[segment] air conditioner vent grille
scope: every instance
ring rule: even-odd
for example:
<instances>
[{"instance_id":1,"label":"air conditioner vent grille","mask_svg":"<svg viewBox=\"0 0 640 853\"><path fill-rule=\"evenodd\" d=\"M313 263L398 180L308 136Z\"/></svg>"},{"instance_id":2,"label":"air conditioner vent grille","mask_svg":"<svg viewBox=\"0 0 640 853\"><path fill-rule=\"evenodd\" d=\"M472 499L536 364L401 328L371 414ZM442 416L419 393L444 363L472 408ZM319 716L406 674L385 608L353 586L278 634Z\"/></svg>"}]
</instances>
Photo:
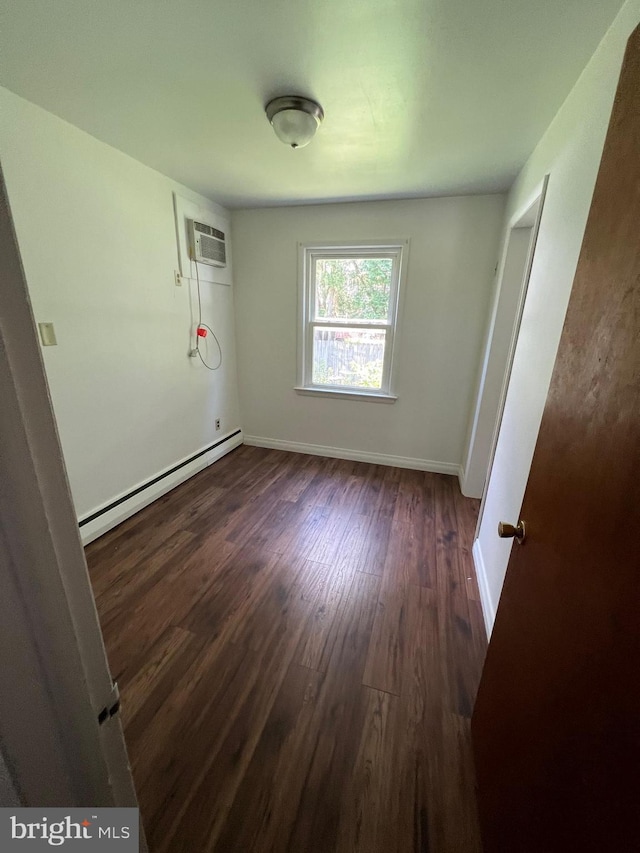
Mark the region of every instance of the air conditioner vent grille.
<instances>
[{"instance_id":1,"label":"air conditioner vent grille","mask_svg":"<svg viewBox=\"0 0 640 853\"><path fill-rule=\"evenodd\" d=\"M195 261L219 267L227 267L225 233L208 224L193 220L188 220L189 234L190 256Z\"/></svg>"},{"instance_id":2,"label":"air conditioner vent grille","mask_svg":"<svg viewBox=\"0 0 640 853\"><path fill-rule=\"evenodd\" d=\"M225 234L221 231L215 228L204 223L194 221L194 229L199 232L216 238L223 241L225 240Z\"/></svg>"},{"instance_id":3,"label":"air conditioner vent grille","mask_svg":"<svg viewBox=\"0 0 640 853\"><path fill-rule=\"evenodd\" d=\"M203 234L200 238L199 242L200 246L200 255L204 258L208 260L223 264L226 263L226 258L225 243L219 239L215 239Z\"/></svg>"}]
</instances>

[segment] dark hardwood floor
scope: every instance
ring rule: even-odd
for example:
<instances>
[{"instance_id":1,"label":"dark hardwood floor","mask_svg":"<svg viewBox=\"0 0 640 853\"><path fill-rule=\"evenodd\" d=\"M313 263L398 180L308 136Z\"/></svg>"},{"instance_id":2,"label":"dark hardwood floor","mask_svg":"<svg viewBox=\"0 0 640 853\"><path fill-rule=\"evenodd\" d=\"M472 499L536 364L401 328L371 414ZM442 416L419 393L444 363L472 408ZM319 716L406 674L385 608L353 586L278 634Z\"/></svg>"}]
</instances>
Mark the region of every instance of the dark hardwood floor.
<instances>
[{"instance_id":1,"label":"dark hardwood floor","mask_svg":"<svg viewBox=\"0 0 640 853\"><path fill-rule=\"evenodd\" d=\"M87 547L87 556L113 675L120 684L126 737L151 851L274 853L474 853L480 851L468 724L487 644L470 550L478 505L462 496L453 477L242 446Z\"/></svg>"}]
</instances>

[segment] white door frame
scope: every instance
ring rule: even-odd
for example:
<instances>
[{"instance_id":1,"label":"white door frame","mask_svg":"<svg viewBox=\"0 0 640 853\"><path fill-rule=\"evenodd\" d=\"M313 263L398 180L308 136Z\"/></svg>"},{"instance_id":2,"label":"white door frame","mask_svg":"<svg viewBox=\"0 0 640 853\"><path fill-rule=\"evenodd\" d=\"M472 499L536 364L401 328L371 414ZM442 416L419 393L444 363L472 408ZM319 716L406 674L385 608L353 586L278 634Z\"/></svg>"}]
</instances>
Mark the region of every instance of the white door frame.
<instances>
[{"instance_id":1,"label":"white door frame","mask_svg":"<svg viewBox=\"0 0 640 853\"><path fill-rule=\"evenodd\" d=\"M527 266L520 258L521 247L512 239L523 226L531 231L534 244L536 239L549 176L544 179L531 194L526 203L509 219L497 271L497 278L482 356L460 479L461 491L467 496L481 498L485 491L494 451L497 426L500 422L508 376L511 368L533 254L529 253ZM537 204L539 213L537 220L530 214Z\"/></svg>"},{"instance_id":2,"label":"white door frame","mask_svg":"<svg viewBox=\"0 0 640 853\"><path fill-rule=\"evenodd\" d=\"M514 231L524 227L531 227L531 236L515 314L513 327L506 360L506 366L499 398L487 470L474 538L477 538L484 511L485 502L505 407L506 398L512 371L515 352L527 294L549 179L549 174L546 174L541 184L536 188L527 201L510 220L504 254L505 258L509 250L509 241Z\"/></svg>"},{"instance_id":3,"label":"white door frame","mask_svg":"<svg viewBox=\"0 0 640 853\"><path fill-rule=\"evenodd\" d=\"M68 482L4 181L0 170L0 243L1 271L0 336L0 398L3 406L0 421L0 745L20 801L23 806L137 806L136 798L118 714L99 725L98 712L112 703L112 684Z\"/></svg>"}]
</instances>

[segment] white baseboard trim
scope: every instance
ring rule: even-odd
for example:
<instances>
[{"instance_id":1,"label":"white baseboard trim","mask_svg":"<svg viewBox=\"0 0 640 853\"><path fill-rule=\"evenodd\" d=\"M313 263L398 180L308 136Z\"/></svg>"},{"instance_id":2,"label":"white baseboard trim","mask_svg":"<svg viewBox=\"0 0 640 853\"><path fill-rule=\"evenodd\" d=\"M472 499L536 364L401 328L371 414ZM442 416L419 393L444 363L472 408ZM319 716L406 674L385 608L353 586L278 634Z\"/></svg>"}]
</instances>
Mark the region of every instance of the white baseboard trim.
<instances>
[{"instance_id":1,"label":"white baseboard trim","mask_svg":"<svg viewBox=\"0 0 640 853\"><path fill-rule=\"evenodd\" d=\"M258 436L244 435L244 441L247 445L326 457L365 462L376 464L459 476L461 467L456 463L441 462L416 458L382 454L335 447L287 441Z\"/></svg>"},{"instance_id":2,"label":"white baseboard trim","mask_svg":"<svg viewBox=\"0 0 640 853\"><path fill-rule=\"evenodd\" d=\"M480 484L478 482L473 482L473 477L467 475L465 468L461 465L460 487L464 496L477 499L481 499L483 497L484 483ZM475 478L477 480L477 474Z\"/></svg>"},{"instance_id":3,"label":"white baseboard trim","mask_svg":"<svg viewBox=\"0 0 640 853\"><path fill-rule=\"evenodd\" d=\"M496 615L496 609L491 599L486 568L483 557L479 539L476 539L473 544L472 551L478 584L483 615L484 619L487 638L490 639Z\"/></svg>"},{"instance_id":4,"label":"white baseboard trim","mask_svg":"<svg viewBox=\"0 0 640 853\"><path fill-rule=\"evenodd\" d=\"M159 472L154 476L106 502L85 515L86 520L97 514L96 518L84 522L79 518L81 541L85 545L102 535L200 471L213 463L243 443L243 435L241 431L236 434L230 433L228 438L222 437L213 448L207 451L203 448L200 455L183 465L185 458ZM131 497L127 499L126 494L135 493ZM111 504L118 504L110 509ZM164 472L171 472L164 476ZM157 477L161 478L155 483Z\"/></svg>"}]
</instances>

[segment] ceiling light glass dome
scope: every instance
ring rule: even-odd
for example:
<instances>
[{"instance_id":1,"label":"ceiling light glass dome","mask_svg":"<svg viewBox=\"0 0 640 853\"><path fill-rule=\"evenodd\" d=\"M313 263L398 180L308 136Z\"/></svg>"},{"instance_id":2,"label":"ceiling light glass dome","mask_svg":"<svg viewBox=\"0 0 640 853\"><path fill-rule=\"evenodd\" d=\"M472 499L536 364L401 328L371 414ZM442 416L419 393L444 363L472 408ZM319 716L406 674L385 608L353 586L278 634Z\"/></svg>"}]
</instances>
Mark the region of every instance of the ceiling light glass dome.
<instances>
[{"instance_id":1,"label":"ceiling light glass dome","mask_svg":"<svg viewBox=\"0 0 640 853\"><path fill-rule=\"evenodd\" d=\"M298 96L283 96L274 99L268 103L265 109L267 117L271 124L278 138L284 143L293 148L300 148L306 146L311 141L324 117L324 113L322 107L314 101Z\"/></svg>"}]
</instances>

